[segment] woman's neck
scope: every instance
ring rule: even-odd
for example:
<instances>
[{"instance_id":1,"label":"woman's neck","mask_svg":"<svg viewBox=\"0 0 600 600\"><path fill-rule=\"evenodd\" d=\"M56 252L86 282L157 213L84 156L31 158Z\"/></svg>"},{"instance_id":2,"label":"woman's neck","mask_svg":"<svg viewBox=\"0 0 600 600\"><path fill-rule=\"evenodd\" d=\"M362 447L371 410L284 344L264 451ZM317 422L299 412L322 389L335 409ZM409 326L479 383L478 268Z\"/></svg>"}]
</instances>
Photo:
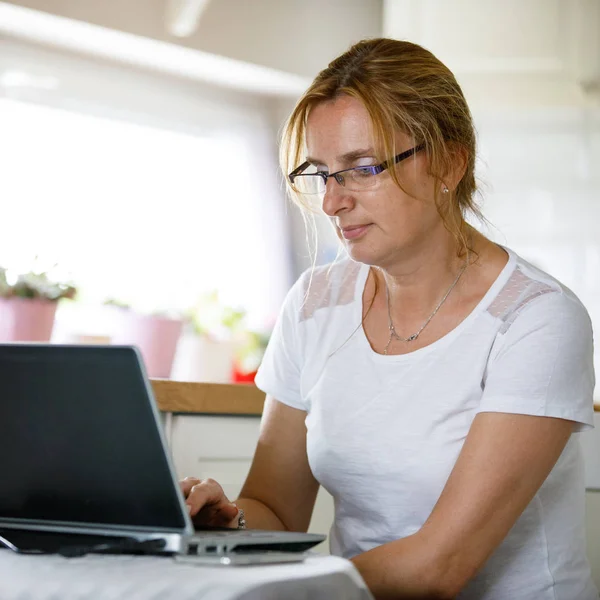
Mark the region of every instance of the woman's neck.
<instances>
[{"instance_id":1,"label":"woman's neck","mask_svg":"<svg viewBox=\"0 0 600 600\"><path fill-rule=\"evenodd\" d=\"M474 252L462 251L455 239L448 233L444 238L412 251L386 268L378 268L377 273L383 293L381 297L385 298L385 289L387 285L391 305L402 304L403 312L418 314L426 311L437 304L465 266L466 261L472 262ZM482 245L481 240L477 239L477 245ZM474 242L475 236L471 236Z\"/></svg>"}]
</instances>

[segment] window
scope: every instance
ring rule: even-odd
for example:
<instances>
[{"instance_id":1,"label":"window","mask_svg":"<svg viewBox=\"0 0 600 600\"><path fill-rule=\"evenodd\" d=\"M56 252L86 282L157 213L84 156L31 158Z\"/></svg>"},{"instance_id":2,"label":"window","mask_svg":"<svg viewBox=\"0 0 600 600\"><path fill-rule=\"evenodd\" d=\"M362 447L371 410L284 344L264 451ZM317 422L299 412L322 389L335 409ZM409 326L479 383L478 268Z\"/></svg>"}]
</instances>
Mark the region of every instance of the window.
<instances>
[{"instance_id":1,"label":"window","mask_svg":"<svg viewBox=\"0 0 600 600\"><path fill-rule=\"evenodd\" d=\"M259 165L252 165L253 141L232 131L199 136L8 99L0 97L0 159L3 175L0 181L3 221L0 243L0 264L25 269L36 254L47 264L55 262L72 275L84 301L95 305L110 297L123 300L144 311L188 308L202 292L218 288L223 301L246 308L256 323L267 321L277 310L289 281L267 260L277 254L272 245L282 238L282 232L274 234L261 196L274 196L271 181L276 181L275 164L264 167L273 170L261 179Z\"/></svg>"}]
</instances>

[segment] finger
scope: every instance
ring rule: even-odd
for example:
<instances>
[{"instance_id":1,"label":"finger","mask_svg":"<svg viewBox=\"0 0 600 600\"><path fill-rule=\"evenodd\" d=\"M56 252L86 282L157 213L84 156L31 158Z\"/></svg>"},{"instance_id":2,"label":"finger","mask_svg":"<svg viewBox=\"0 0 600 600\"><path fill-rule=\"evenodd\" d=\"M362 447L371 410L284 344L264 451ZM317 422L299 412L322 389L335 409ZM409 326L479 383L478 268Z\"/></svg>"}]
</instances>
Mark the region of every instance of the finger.
<instances>
[{"instance_id":1,"label":"finger","mask_svg":"<svg viewBox=\"0 0 600 600\"><path fill-rule=\"evenodd\" d=\"M201 480L199 478L191 477L187 477L184 479L179 481L179 485L182 492L185 498L188 496L193 486L198 484Z\"/></svg>"},{"instance_id":2,"label":"finger","mask_svg":"<svg viewBox=\"0 0 600 600\"><path fill-rule=\"evenodd\" d=\"M189 513L195 525L203 525L226 526L238 513L238 509L225 498L221 503L204 505L198 509L196 505L188 506Z\"/></svg>"},{"instance_id":3,"label":"finger","mask_svg":"<svg viewBox=\"0 0 600 600\"><path fill-rule=\"evenodd\" d=\"M201 481L192 487L186 499L186 504L190 505L190 515L195 516L203 507L212 505L215 509L219 509L231 503L225 495L220 485L215 481L211 479Z\"/></svg>"},{"instance_id":4,"label":"finger","mask_svg":"<svg viewBox=\"0 0 600 600\"><path fill-rule=\"evenodd\" d=\"M193 517L197 515L206 523L217 517L221 513L225 519L230 519L237 514L237 508L223 495L218 498L210 498L206 496L206 490L202 487L195 486L186 500L186 504L188 508L189 514Z\"/></svg>"},{"instance_id":5,"label":"finger","mask_svg":"<svg viewBox=\"0 0 600 600\"><path fill-rule=\"evenodd\" d=\"M211 507L212 511L212 521L216 523L227 525L239 514L239 510L236 505L227 501L228 502L217 507Z\"/></svg>"},{"instance_id":6,"label":"finger","mask_svg":"<svg viewBox=\"0 0 600 600\"><path fill-rule=\"evenodd\" d=\"M224 506L221 508L216 508L213 506L206 506L199 511L193 518L193 523L197 526L206 525L220 527L237 527L238 521L239 509L234 505L229 504Z\"/></svg>"}]
</instances>

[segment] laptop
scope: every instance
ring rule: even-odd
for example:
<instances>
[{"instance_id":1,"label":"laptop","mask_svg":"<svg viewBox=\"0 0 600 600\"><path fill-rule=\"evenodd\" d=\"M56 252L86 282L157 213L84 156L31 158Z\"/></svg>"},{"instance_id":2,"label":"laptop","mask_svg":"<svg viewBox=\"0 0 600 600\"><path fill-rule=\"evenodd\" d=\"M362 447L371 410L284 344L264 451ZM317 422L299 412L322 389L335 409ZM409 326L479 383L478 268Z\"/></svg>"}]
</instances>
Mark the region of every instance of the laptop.
<instances>
[{"instance_id":1,"label":"laptop","mask_svg":"<svg viewBox=\"0 0 600 600\"><path fill-rule=\"evenodd\" d=\"M55 552L73 556L91 551L124 552L207 556L253 554L274 552L301 553L324 540L325 535L277 531L218 529L195 530L186 508L175 474L163 433L159 414L140 354L135 347L37 344L0 344L0 469L2 490L0 494L0 541L14 550L25 552Z\"/></svg>"}]
</instances>

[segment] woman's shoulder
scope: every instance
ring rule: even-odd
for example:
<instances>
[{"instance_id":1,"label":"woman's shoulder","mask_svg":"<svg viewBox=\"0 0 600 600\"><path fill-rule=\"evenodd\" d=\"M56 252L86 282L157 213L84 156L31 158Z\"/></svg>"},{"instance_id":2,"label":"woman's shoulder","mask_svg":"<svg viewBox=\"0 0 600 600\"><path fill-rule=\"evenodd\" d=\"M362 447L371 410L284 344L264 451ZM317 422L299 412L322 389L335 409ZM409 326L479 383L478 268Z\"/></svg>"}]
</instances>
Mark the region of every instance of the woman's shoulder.
<instances>
[{"instance_id":1,"label":"woman's shoulder","mask_svg":"<svg viewBox=\"0 0 600 600\"><path fill-rule=\"evenodd\" d=\"M343 258L327 264L311 267L305 270L299 278L295 286L295 295L297 299L301 299L300 309L302 319L308 319L314 316L319 309L352 304L356 299L361 299L362 289L356 285L367 277L369 267L361 263L357 263L349 258Z\"/></svg>"},{"instance_id":2,"label":"woman's shoulder","mask_svg":"<svg viewBox=\"0 0 600 600\"><path fill-rule=\"evenodd\" d=\"M560 318L573 318L585 322L589 322L589 316L584 306L576 294L565 285L540 267L526 260L510 249L506 249L509 254L513 266L506 281L488 308L488 312L505 322L506 330L518 316L528 314L545 315L547 319Z\"/></svg>"}]
</instances>

